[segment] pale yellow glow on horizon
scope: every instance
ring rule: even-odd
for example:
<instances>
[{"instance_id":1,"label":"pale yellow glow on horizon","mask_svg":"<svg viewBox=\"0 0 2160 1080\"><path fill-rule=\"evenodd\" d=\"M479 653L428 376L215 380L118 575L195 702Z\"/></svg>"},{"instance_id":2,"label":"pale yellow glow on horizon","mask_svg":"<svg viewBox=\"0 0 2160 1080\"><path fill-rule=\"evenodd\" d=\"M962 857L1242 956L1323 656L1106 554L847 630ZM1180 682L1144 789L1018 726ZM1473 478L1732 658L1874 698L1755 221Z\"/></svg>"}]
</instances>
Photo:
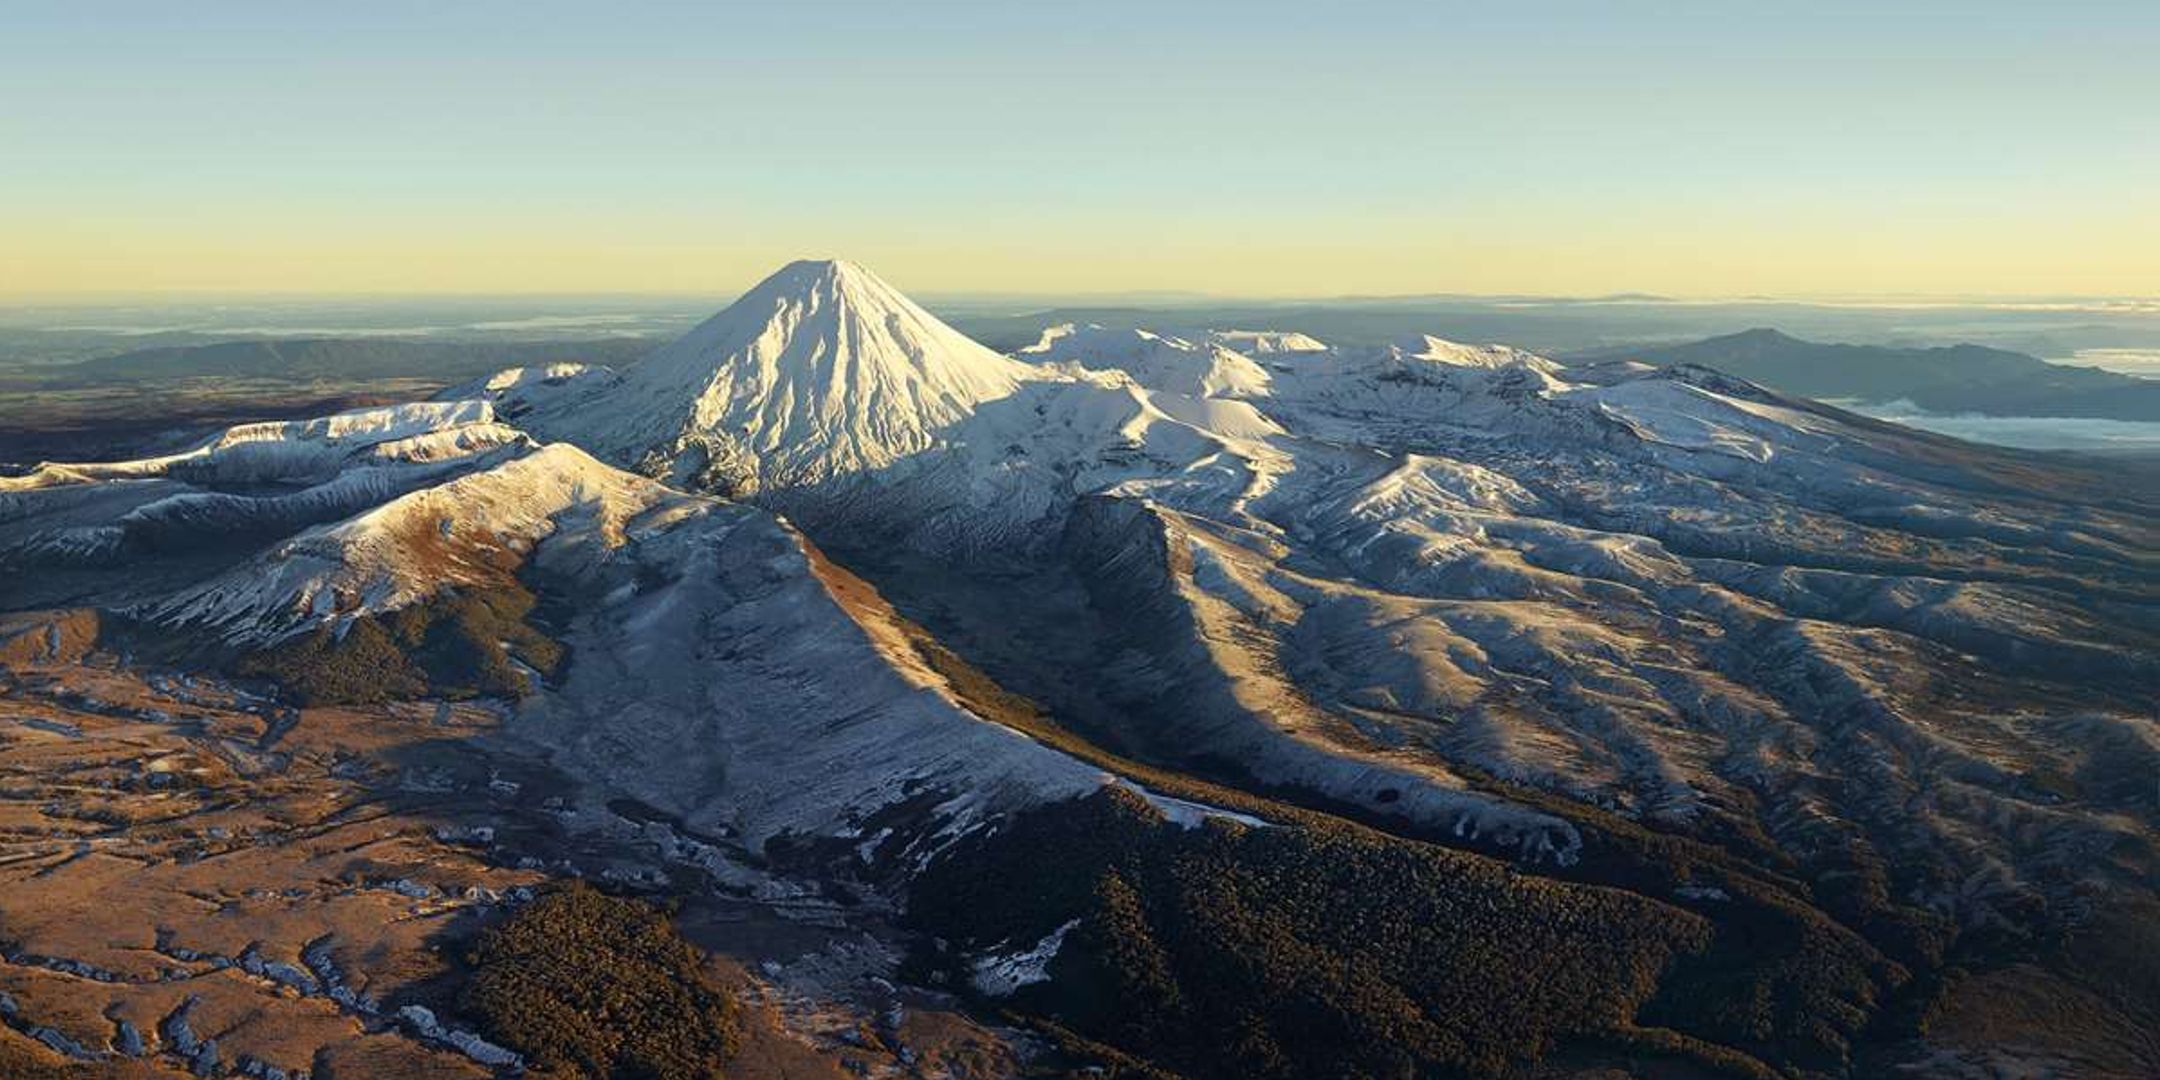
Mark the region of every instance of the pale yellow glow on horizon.
<instances>
[{"instance_id":1,"label":"pale yellow glow on horizon","mask_svg":"<svg viewBox=\"0 0 2160 1080\"><path fill-rule=\"evenodd\" d=\"M1780 221L1718 213L1593 221L1550 220L1533 229L1510 223L1338 220L1272 230L1202 220L1138 234L1108 221L988 222L972 236L911 235L866 222L830 221L807 233L713 221L675 224L626 215L614 220L352 220L288 211L244 220L17 222L0 229L0 297L12 301L171 293L470 294L563 293L726 293L740 289L794 257L842 256L862 262L910 292L1082 294L1166 290L1255 298L1438 293L1569 295L1645 292L1680 297L1870 295L2146 297L2160 295L2160 204L2137 212L2101 210L2036 221L1991 222L1961 216L1854 222L1799 213Z\"/></svg>"}]
</instances>

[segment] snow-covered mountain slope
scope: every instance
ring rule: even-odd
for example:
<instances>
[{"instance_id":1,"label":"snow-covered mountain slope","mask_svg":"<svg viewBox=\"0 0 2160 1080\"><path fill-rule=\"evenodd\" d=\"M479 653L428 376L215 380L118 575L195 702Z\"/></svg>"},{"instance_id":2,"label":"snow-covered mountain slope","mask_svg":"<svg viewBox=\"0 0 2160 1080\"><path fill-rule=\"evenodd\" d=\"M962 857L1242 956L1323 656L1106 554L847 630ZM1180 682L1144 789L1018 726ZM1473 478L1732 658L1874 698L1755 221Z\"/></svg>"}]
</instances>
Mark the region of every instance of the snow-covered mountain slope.
<instances>
[{"instance_id":1,"label":"snow-covered mountain slope","mask_svg":"<svg viewBox=\"0 0 2160 1080\"><path fill-rule=\"evenodd\" d=\"M125 617L135 645L186 658L269 656L315 630L342 642L360 620L416 609L439 597L529 589L565 617L552 627L571 659L542 686L533 672L510 730L590 788L595 806L626 794L756 853L775 834L857 848L866 820L885 830L869 845L888 872L906 872L964 831L1006 811L1085 794L1111 779L1100 770L972 713L942 673L927 667L896 615L866 586L819 559L798 534L765 511L683 492L606 464L570 444L541 445L518 434L445 459L440 446L491 422L484 402L234 429L174 459L71 468L63 480L8 493L4 557L78 582L85 598ZM105 554L52 551L54 532L110 537ZM10 610L48 601L10 579L0 606ZM192 519L143 539L144 521L162 514ZM244 476L255 495L218 490L215 481Z\"/></svg>"},{"instance_id":2,"label":"snow-covered mountain slope","mask_svg":"<svg viewBox=\"0 0 2160 1080\"><path fill-rule=\"evenodd\" d=\"M0 481L0 569L11 577L7 600L13 605L65 603L131 604L243 558L262 544L306 526L336 520L410 491L525 453L532 440L497 421L485 401L386 406L309 420L242 425L225 430L178 454L125 462L45 465L24 477Z\"/></svg>"},{"instance_id":3,"label":"snow-covered mountain slope","mask_svg":"<svg viewBox=\"0 0 2160 1080\"><path fill-rule=\"evenodd\" d=\"M1408 336L1369 350L1344 349L1331 351L1347 360L1349 366L1381 371L1413 370L1422 365L1437 365L1443 367L1498 369L1524 368L1549 376L1557 376L1563 369L1558 363L1529 352L1504 345L1459 343L1426 334Z\"/></svg>"},{"instance_id":4,"label":"snow-covered mountain slope","mask_svg":"<svg viewBox=\"0 0 2160 1080\"><path fill-rule=\"evenodd\" d=\"M1244 731L1241 767L1397 814L1486 776L1548 789L1682 829L1762 828L1793 851L1818 850L1825 821L1836 821L1913 875L1946 880L1992 867L2017 866L1986 899L1928 892L1926 903L1971 919L2034 899L2073 851L2091 852L2136 833L2107 810L2065 815L2025 789L2022 777L2084 753L2028 725L2107 713L2128 724L2156 670L2150 587L2128 606L2143 628L2117 623L2048 574L1948 581L1967 546L1926 540L1867 572L1793 565L1822 553L1793 551L1771 566L1765 525L1730 518L1726 528L1765 545L1753 560L1702 556L1649 535L1587 527L1575 515L1590 503L1678 522L1697 512L1588 471L1582 458L1549 453L1481 464L1453 457L1334 461L1334 476L1310 488L1293 472L1237 526L1156 506L1077 517L1067 545L1098 609L1115 613L1127 661L1102 667L1119 694L1138 704L1135 725L1217 745ZM1304 745L1331 748L1340 768L1288 774L1297 755L1250 740L1285 731ZM1886 794L1916 784L1957 784L1960 794L1923 812ZM1835 537L1857 552L1894 550L1894 533L1850 527ZM2138 589L2132 566L2093 573L2096 588ZM1432 780L1427 788L1378 775L1375 762ZM1819 785L1821 777L1865 775L1884 787ZM1771 519L1797 511L1776 503L1756 510ZM1473 830L1492 818L1460 807Z\"/></svg>"},{"instance_id":5,"label":"snow-covered mountain slope","mask_svg":"<svg viewBox=\"0 0 2160 1080\"><path fill-rule=\"evenodd\" d=\"M977 643L998 673L1164 759L1232 761L1238 775L1409 818L1516 853L1572 858L1570 827L1483 789L1493 777L1687 829L1770 833L1772 843L1817 851L1827 821L1914 876L1901 884L1948 908L1961 904L1924 884L2009 859L2008 895L2031 896L2059 867L2006 822L2035 811L2083 851L2120 831L2112 810L2071 817L2032 804L2017 777L2063 766L2064 751L1989 710L2128 717L2160 667L2160 598L2151 503L2109 505L2092 478L1867 420L1698 369L1618 371L1586 384L1535 353L1420 335L1379 346L1333 348L1295 333L1226 332L1198 342L1136 330L1055 326L1014 361L991 356L854 266L796 263L689 336L561 408L526 413L535 430L689 486L747 493L865 566L904 601L951 615L940 629ZM986 575L1049 575L1076 583L1100 632L1076 646L1069 612L952 599ZM1968 788L1936 815L1895 812L1881 793L1921 782L1948 759ZM1819 785L1822 770L1874 776L1873 786Z\"/></svg>"},{"instance_id":6,"label":"snow-covered mountain slope","mask_svg":"<svg viewBox=\"0 0 2160 1080\"><path fill-rule=\"evenodd\" d=\"M1025 363L994 353L953 330L860 267L844 262L799 262L784 268L707 322L618 375L588 370L537 379L511 371L468 388L542 440L572 442L611 462L692 490L746 498L829 528L868 529L889 540L925 550L1026 551L1054 543L1058 524L1077 493L1131 484L1176 487L1194 498L1225 504L1263 491L1277 455L1263 444L1281 430L1245 402L1149 388L1121 369L1094 372L1078 365Z\"/></svg>"},{"instance_id":7,"label":"snow-covered mountain slope","mask_svg":"<svg viewBox=\"0 0 2160 1080\"><path fill-rule=\"evenodd\" d=\"M1212 342L1201 344L1136 329L1111 329L1096 325L1063 324L1046 329L1038 342L1019 351L1020 358L1039 363L1073 363L1090 370L1122 370L1148 389L1200 398L1254 398L1268 395L1270 378L1266 369L1228 346Z\"/></svg>"},{"instance_id":8,"label":"snow-covered mountain slope","mask_svg":"<svg viewBox=\"0 0 2160 1080\"><path fill-rule=\"evenodd\" d=\"M759 510L701 500L709 508L675 526L643 531L616 557L577 573L564 596L574 614L564 636L574 659L559 685L522 702L517 733L546 747L553 761L604 790L619 791L680 818L699 833L732 837L755 852L782 833L798 844L820 838L845 842L838 849L905 873L919 867L946 843L1005 812L1087 793L1111 780L1107 774L970 712L941 675L924 665L887 607L868 590L822 561L794 531Z\"/></svg>"},{"instance_id":9,"label":"snow-covered mountain slope","mask_svg":"<svg viewBox=\"0 0 2160 1080\"><path fill-rule=\"evenodd\" d=\"M1538 436L1554 426L1594 432L1602 422L1596 410L1558 406L1554 396L1573 388L1559 377L1560 365L1530 353L1500 345L1462 345L1422 334L1379 346L1330 348L1302 334L1220 333L1201 343L1136 329L1065 325L1049 327L1038 342L1015 354L1038 364L1065 365L1100 372L1122 372L1166 400L1225 400L1250 402L1258 422L1242 419L1238 430L1249 437L1279 434L1294 415L1305 435L1363 443L1399 424L1418 431L1440 423L1470 431L1501 433L1519 430ZM1225 341L1255 342L1270 350L1266 365L1230 347Z\"/></svg>"},{"instance_id":10,"label":"snow-covered mountain slope","mask_svg":"<svg viewBox=\"0 0 2160 1080\"><path fill-rule=\"evenodd\" d=\"M92 481L167 478L206 483L287 483L324 478L359 460L427 461L453 457L520 439L519 432L496 422L491 405L479 400L454 400L366 408L308 420L254 423L230 427L183 451L159 457L111 463L44 463L23 477L0 477L0 494Z\"/></svg>"},{"instance_id":11,"label":"snow-covered mountain slope","mask_svg":"<svg viewBox=\"0 0 2160 1080\"><path fill-rule=\"evenodd\" d=\"M1334 441L1383 444L1419 438L1436 427L1485 438L1516 434L1544 440L1578 441L1598 438L1604 424L1592 411L1565 407L1556 398L1571 387L1556 375L1561 369L1551 361L1509 347L1461 345L1425 335L1376 347L1346 347L1296 353L1275 365L1275 395L1269 414L1295 431Z\"/></svg>"},{"instance_id":12,"label":"snow-covered mountain slope","mask_svg":"<svg viewBox=\"0 0 2160 1080\"><path fill-rule=\"evenodd\" d=\"M985 405L1011 396L1032 373L1027 368L960 335L859 266L841 261L802 261L787 266L677 341L649 355L624 373L620 384L565 411L531 417L528 423L622 462L666 469L674 479L742 491L807 484L890 465L934 445L944 430Z\"/></svg>"},{"instance_id":13,"label":"snow-covered mountain slope","mask_svg":"<svg viewBox=\"0 0 2160 1080\"><path fill-rule=\"evenodd\" d=\"M1209 333L1206 338L1210 343L1222 345L1251 357L1326 351L1328 347L1325 343L1309 335L1293 331L1216 330Z\"/></svg>"},{"instance_id":14,"label":"snow-covered mountain slope","mask_svg":"<svg viewBox=\"0 0 2160 1080\"><path fill-rule=\"evenodd\" d=\"M538 447L495 466L398 496L350 518L303 531L233 569L141 610L152 622L210 630L235 645L264 646L307 628L404 608L448 589L499 584L514 577L543 538L557 541L548 548L553 559L604 560L623 545L631 528L663 528L676 516L700 511L704 504L644 478L607 467L571 445Z\"/></svg>"},{"instance_id":15,"label":"snow-covered mountain slope","mask_svg":"<svg viewBox=\"0 0 2160 1080\"><path fill-rule=\"evenodd\" d=\"M2049 471L1992 452L1889 428L1706 372L1669 372L1596 388L1562 384L1538 364L1417 365L1406 353L1361 379L1351 357L1320 382L1279 375L1267 411L1296 437L1276 440L1291 456L1269 492L1234 518L1169 505L1132 518L1145 540L1074 530L1068 544L1100 604L1153 621L1145 666L1107 670L1139 687L1228 685L1229 697L1176 692L1175 722L1200 730L1267 730L1303 713L1298 738L1353 760L1376 751L1455 786L1497 776L1692 830L1761 829L1785 851L1823 853L1828 832L1858 839L1920 905L1979 922L2025 905L2069 903L2060 875L2097 872L2093 853L2147 829L2116 817L2128 804L2104 802L2070 813L2027 782L2100 750L2083 716L2131 724L2160 670L2160 578L2152 504L2110 502L2091 474ZM1388 811L1410 796L1391 783L1387 801L1351 772L1315 788ZM1921 809L1889 794L1933 785L1958 791ZM2000 875L1983 895L1944 884L1980 873ZM1135 575L1154 576L1153 605L1139 602Z\"/></svg>"},{"instance_id":16,"label":"snow-covered mountain slope","mask_svg":"<svg viewBox=\"0 0 2160 1080\"><path fill-rule=\"evenodd\" d=\"M514 422L522 415L538 408L562 408L565 404L614 385L621 378L613 369L605 366L564 362L549 365L512 368L448 387L436 393L430 400L438 403L485 402L505 421Z\"/></svg>"},{"instance_id":17,"label":"snow-covered mountain slope","mask_svg":"<svg viewBox=\"0 0 2160 1080\"><path fill-rule=\"evenodd\" d=\"M552 444L491 468L401 496L353 518L303 532L247 563L140 613L157 624L211 630L240 645L264 645L300 629L408 607L444 590L484 587L514 578L544 584L554 602L574 614L563 634L574 658L558 687L528 699L516 730L601 789L626 793L756 849L778 832L845 837L851 828L912 798L938 794L912 819L897 846L936 844L992 813L1084 793L1106 781L1101 772L969 713L867 604L844 604L796 535L761 511L685 494L601 463L568 444Z\"/></svg>"}]
</instances>

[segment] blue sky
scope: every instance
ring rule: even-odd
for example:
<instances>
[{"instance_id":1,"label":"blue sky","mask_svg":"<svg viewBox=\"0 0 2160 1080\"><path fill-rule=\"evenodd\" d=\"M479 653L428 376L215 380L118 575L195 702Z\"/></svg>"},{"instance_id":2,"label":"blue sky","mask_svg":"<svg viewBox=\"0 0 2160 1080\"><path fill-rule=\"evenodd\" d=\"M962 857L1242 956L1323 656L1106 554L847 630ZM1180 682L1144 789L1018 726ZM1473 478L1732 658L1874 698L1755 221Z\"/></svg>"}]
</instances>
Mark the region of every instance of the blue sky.
<instances>
[{"instance_id":1,"label":"blue sky","mask_svg":"<svg viewBox=\"0 0 2160 1080\"><path fill-rule=\"evenodd\" d=\"M1104 290L1178 288L1263 295L1381 292L2160 294L2160 4L1510 4L397 4L28 4L0 1L0 236L0 291L702 289L739 285L794 254L849 254L910 287Z\"/></svg>"}]
</instances>

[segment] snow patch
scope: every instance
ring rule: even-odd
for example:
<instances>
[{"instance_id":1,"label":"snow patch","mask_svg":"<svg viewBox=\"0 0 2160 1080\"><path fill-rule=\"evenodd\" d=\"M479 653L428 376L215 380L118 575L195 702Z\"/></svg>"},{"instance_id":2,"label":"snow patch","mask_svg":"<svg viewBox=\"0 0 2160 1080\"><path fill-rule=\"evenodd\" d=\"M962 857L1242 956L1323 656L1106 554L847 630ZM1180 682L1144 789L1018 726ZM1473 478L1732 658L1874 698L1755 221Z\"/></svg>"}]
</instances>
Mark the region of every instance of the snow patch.
<instances>
[{"instance_id":1,"label":"snow patch","mask_svg":"<svg viewBox=\"0 0 2160 1080\"><path fill-rule=\"evenodd\" d=\"M985 955L973 961L970 981L977 990L992 997L1007 997L1024 986L1047 981L1049 964L1058 954L1067 935L1081 920L1075 919L1060 926L1030 948L1010 953Z\"/></svg>"}]
</instances>

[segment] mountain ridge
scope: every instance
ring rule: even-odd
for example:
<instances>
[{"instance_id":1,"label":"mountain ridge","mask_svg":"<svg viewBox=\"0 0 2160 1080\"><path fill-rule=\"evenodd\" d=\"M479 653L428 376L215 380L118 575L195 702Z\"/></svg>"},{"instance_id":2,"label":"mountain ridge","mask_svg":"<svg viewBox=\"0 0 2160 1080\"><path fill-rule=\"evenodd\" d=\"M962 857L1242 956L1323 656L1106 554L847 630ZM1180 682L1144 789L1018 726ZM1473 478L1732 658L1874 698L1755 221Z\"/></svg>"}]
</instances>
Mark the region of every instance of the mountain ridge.
<instances>
[{"instance_id":1,"label":"mountain ridge","mask_svg":"<svg viewBox=\"0 0 2160 1080\"><path fill-rule=\"evenodd\" d=\"M1635 361L1662 366L1690 364L1716 369L1803 397L1851 399L1879 403L1903 400L1933 412L2023 416L2087 417L2136 421L2160 421L2160 382L2097 369L2056 364L2022 353L1971 344L1919 347L1819 343L1790 336L1772 328L1762 327L1678 345L1603 349L1571 358L1576 370Z\"/></svg>"}]
</instances>

